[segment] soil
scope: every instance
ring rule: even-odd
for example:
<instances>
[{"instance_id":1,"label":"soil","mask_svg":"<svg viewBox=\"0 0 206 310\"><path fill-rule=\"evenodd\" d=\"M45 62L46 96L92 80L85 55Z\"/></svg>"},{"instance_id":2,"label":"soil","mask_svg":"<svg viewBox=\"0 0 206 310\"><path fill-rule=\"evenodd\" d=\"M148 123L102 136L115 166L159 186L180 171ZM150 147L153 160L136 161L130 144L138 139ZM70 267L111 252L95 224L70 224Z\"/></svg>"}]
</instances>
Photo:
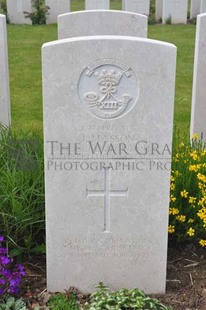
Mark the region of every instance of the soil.
<instances>
[{"instance_id":1,"label":"soil","mask_svg":"<svg viewBox=\"0 0 206 310\"><path fill-rule=\"evenodd\" d=\"M195 246L192 244L180 247L170 246L168 252L167 285L166 294L162 295L153 296L166 305L172 306L174 310L206 310L206 250ZM24 263L27 274L23 281L22 285L21 294L27 302L29 309L33 309L37 306L39 306L41 310L48 310L47 304L48 300L51 295L46 290L46 278L45 257L41 256L36 256ZM89 297L77 292L77 296L80 303ZM73 288L68 288L69 291L73 290L78 291Z\"/></svg>"}]
</instances>

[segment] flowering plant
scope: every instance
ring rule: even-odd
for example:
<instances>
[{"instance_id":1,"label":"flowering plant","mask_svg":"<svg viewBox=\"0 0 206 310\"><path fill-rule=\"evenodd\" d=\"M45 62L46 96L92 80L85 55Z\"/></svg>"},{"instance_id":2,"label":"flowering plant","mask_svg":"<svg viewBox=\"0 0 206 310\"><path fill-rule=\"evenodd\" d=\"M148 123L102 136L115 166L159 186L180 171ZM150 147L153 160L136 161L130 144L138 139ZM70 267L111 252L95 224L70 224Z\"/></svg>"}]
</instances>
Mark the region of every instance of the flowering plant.
<instances>
[{"instance_id":1,"label":"flowering plant","mask_svg":"<svg viewBox=\"0 0 206 310\"><path fill-rule=\"evenodd\" d=\"M4 237L0 235L0 296L6 294L17 294L18 292L20 283L22 278L25 274L25 272L23 266L18 264L14 264L12 260L8 255L8 251L7 248L3 247L2 244L4 241Z\"/></svg>"},{"instance_id":2,"label":"flowering plant","mask_svg":"<svg viewBox=\"0 0 206 310\"><path fill-rule=\"evenodd\" d=\"M169 216L170 214L169 233L170 237L178 241L198 241L199 245L206 247L206 150L201 140L199 142L197 134L194 134L192 143L186 144L182 142L178 144L173 156L170 190L170 203Z\"/></svg>"}]
</instances>

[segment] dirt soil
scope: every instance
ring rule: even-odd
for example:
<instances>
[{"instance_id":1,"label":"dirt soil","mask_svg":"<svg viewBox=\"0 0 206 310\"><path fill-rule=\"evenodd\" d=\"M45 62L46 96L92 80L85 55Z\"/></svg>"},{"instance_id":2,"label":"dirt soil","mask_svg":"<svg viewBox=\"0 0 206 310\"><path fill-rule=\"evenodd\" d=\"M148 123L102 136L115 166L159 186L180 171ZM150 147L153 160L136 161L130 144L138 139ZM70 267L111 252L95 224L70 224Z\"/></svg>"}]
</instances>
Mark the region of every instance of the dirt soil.
<instances>
[{"instance_id":1,"label":"dirt soil","mask_svg":"<svg viewBox=\"0 0 206 310\"><path fill-rule=\"evenodd\" d=\"M172 306L174 310L206 310L206 250L203 248L196 247L192 244L180 247L173 246L169 248L168 253L167 289L165 295L155 295L154 297L158 299L164 304ZM29 309L33 309L37 306L39 306L41 310L48 310L47 303L50 295L46 290L46 278L45 257L40 256L36 256L24 263L27 274L22 284L21 294L27 302ZM77 295L80 302L81 302L89 298L79 293ZM74 288L70 289L71 290L75 290Z\"/></svg>"}]
</instances>

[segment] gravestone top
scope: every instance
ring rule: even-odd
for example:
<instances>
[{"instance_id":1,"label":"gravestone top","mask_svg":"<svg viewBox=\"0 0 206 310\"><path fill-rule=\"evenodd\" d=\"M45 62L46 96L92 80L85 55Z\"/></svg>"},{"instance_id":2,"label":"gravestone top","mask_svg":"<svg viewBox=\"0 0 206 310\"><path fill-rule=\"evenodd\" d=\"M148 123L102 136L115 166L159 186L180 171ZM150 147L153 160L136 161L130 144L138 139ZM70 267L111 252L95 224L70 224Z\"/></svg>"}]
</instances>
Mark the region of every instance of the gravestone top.
<instances>
[{"instance_id":1,"label":"gravestone top","mask_svg":"<svg viewBox=\"0 0 206 310\"><path fill-rule=\"evenodd\" d=\"M11 122L10 111L10 99L9 82L9 78L8 57L7 41L6 20L6 16L1 14L0 15L0 73L1 71L0 78L0 123L5 126L9 126Z\"/></svg>"},{"instance_id":2,"label":"gravestone top","mask_svg":"<svg viewBox=\"0 0 206 310\"><path fill-rule=\"evenodd\" d=\"M206 44L205 46L206 38L205 28L206 26L206 14L200 14L197 16L196 35L195 48L194 65L193 80L192 103L191 115L190 134L192 139L192 135L197 133L200 138L203 134L203 141L206 142L206 128L205 124L206 114L206 108L205 103L206 91L205 87L206 81L205 70L206 72Z\"/></svg>"},{"instance_id":3,"label":"gravestone top","mask_svg":"<svg viewBox=\"0 0 206 310\"><path fill-rule=\"evenodd\" d=\"M165 292L170 172L173 119L176 49L174 45L143 38L120 36L89 36L61 40L45 44L42 49L43 57L44 138L45 144L46 209L47 227L47 282L49 291L63 291L66 287L74 286L85 292L92 292L97 282L103 282L113 290L138 287L148 293Z\"/></svg>"},{"instance_id":4,"label":"gravestone top","mask_svg":"<svg viewBox=\"0 0 206 310\"><path fill-rule=\"evenodd\" d=\"M147 37L147 31L148 25L146 16L134 13L114 10L90 10L88 11L82 11L59 15L58 18L58 39L62 39L72 37L86 36L93 35L125 35L143 37Z\"/></svg>"}]
</instances>

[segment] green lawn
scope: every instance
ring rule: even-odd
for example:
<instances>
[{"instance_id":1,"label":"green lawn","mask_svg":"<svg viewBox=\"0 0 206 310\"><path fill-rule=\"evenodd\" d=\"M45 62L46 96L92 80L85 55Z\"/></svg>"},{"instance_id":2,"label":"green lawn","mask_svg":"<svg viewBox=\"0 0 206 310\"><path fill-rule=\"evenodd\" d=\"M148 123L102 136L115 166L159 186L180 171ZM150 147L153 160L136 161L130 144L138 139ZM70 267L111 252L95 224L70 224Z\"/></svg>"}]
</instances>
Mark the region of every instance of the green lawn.
<instances>
[{"instance_id":1,"label":"green lawn","mask_svg":"<svg viewBox=\"0 0 206 310\"><path fill-rule=\"evenodd\" d=\"M41 47L43 43L57 39L57 25L39 26L15 25L8 25L9 58L10 72L11 96L12 126L14 131L33 131L42 135L43 122L42 115L41 62ZM173 43L177 46L178 50L176 87L175 106L175 127L180 131L181 135L187 134L189 130L192 83L194 48L195 25L150 25L148 37L154 39L161 40ZM82 0L72 1L72 9L83 9ZM117 1L112 1L112 9L118 9L121 7Z\"/></svg>"}]
</instances>

